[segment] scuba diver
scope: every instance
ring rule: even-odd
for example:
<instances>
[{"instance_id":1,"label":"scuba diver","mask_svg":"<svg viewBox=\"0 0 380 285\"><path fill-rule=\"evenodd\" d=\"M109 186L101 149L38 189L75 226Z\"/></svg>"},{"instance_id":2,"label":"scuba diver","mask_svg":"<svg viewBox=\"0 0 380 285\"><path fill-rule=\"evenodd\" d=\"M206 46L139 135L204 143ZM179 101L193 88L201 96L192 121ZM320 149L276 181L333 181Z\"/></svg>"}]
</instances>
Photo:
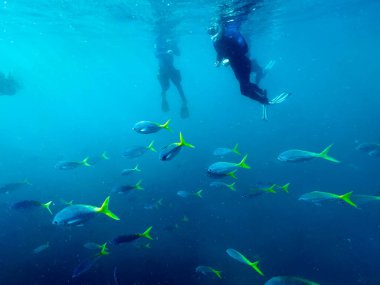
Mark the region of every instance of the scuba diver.
<instances>
[{"instance_id":1,"label":"scuba diver","mask_svg":"<svg viewBox=\"0 0 380 285\"><path fill-rule=\"evenodd\" d=\"M166 93L170 86L170 81L174 84L182 100L182 104L180 112L181 118L185 118L189 117L189 111L187 105L187 101L181 84L181 80L182 80L180 71L174 67L174 55L178 56L180 55L180 51L177 45L173 39L168 36L164 34L160 34L156 39L155 44L155 56L157 57L159 64L159 71L157 77L161 86L161 92L162 102L161 107L163 112L169 112L169 105L167 101Z\"/></svg>"},{"instance_id":2,"label":"scuba diver","mask_svg":"<svg viewBox=\"0 0 380 285\"><path fill-rule=\"evenodd\" d=\"M15 95L19 88L19 85L17 81L10 75L9 74L6 78L5 74L4 74L0 72L0 96L2 95L6 95L10 96Z\"/></svg>"},{"instance_id":3,"label":"scuba diver","mask_svg":"<svg viewBox=\"0 0 380 285\"><path fill-rule=\"evenodd\" d=\"M210 35L217 53L217 57L215 62L215 66L218 67L222 65L226 66L230 65L240 85L240 90L241 94L259 102L263 105L263 119L267 120L267 106L281 103L286 100L290 93L284 92L271 100L268 100L267 91L259 87L258 84L265 74L262 68L258 65L256 61L251 60L247 55L249 51L248 45L240 30L242 20L243 19L235 16L217 22L211 25L208 30L208 34ZM251 82L250 77L252 70L256 75L256 83ZM271 68L270 64L265 69ZM247 9L253 10L252 8L248 7ZM247 12L244 16L248 15Z\"/></svg>"}]
</instances>

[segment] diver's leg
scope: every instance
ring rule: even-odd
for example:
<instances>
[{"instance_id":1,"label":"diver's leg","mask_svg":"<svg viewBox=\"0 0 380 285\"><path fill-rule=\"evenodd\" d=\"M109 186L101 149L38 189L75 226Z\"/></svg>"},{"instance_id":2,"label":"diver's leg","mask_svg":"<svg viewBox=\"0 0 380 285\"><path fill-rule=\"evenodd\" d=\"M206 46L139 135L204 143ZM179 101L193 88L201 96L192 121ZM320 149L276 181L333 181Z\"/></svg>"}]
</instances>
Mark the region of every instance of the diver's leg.
<instances>
[{"instance_id":1,"label":"diver's leg","mask_svg":"<svg viewBox=\"0 0 380 285\"><path fill-rule=\"evenodd\" d=\"M265 75L265 73L263 71L262 67L258 64L256 60L252 59L251 62L251 69L254 74L255 72L255 84L258 85L259 85L262 79Z\"/></svg>"},{"instance_id":2,"label":"diver's leg","mask_svg":"<svg viewBox=\"0 0 380 285\"><path fill-rule=\"evenodd\" d=\"M189 112L187 104L187 99L184 93L181 82L182 80L182 78L179 70L175 69L173 69L171 75L171 79L173 83L176 87L181 98L182 102L181 106L180 113L181 118L188 118L189 116Z\"/></svg>"},{"instance_id":3,"label":"diver's leg","mask_svg":"<svg viewBox=\"0 0 380 285\"><path fill-rule=\"evenodd\" d=\"M166 93L169 88L169 77L164 73L160 70L158 75L157 77L161 86L161 108L164 113L169 112L170 109L167 101L166 94Z\"/></svg>"}]
</instances>

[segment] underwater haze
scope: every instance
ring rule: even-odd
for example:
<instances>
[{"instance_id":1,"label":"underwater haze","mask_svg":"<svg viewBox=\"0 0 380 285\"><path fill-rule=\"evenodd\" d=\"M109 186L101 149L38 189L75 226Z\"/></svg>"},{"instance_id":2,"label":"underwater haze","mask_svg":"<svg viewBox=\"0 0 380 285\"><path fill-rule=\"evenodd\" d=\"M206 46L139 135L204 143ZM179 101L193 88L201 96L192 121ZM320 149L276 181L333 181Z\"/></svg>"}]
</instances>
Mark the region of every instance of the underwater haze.
<instances>
[{"instance_id":1,"label":"underwater haze","mask_svg":"<svg viewBox=\"0 0 380 285\"><path fill-rule=\"evenodd\" d=\"M184 0L7 0L0 3L0 73L17 81L17 94L0 96L0 284L11 285L91 284L95 285L264 284L276 276L303 277L301 284L344 285L380 285L380 183L378 170L380 166L380 0L264 0L260 1ZM262 105L240 94L239 84L230 66L215 68L216 53L207 30L223 13L229 17L246 7L251 7L240 29L249 46L250 54L263 67L272 62L260 84L270 99L285 91L292 94L283 103L268 107L268 120L261 119ZM174 56L174 67L180 70L189 116L183 116L183 103L172 81L166 95L169 109L163 113L158 59L154 48L160 33L166 33L178 46L180 54ZM215 162L228 162L231 169L219 178L212 177L209 167ZM156 133L142 134L133 126L142 120L160 124ZM305 151L295 158L286 153L285 160L296 159L296 162L283 161L279 156L283 152L296 149ZM229 148L222 157L212 154L218 148ZM193 148L179 143L179 133ZM320 152L333 143L327 157ZM109 209L100 206L109 195ZM263 276L250 264L257 261ZM143 233L151 226L151 240ZM162 126L169 119L169 131ZM232 152L236 143L240 154ZM49 201L52 214L45 210ZM285 280L279 285L293 285ZM147 147L153 141L154 151ZM221 272L221 278L210 268ZM245 163L239 164L247 153Z\"/></svg>"}]
</instances>

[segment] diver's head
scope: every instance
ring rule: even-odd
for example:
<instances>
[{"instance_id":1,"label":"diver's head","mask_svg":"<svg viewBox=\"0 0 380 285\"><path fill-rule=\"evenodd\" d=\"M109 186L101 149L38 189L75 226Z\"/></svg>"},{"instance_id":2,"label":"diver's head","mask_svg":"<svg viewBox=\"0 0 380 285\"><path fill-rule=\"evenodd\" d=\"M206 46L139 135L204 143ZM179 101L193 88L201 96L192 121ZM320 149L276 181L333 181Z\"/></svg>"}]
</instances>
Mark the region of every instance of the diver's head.
<instances>
[{"instance_id":1,"label":"diver's head","mask_svg":"<svg viewBox=\"0 0 380 285\"><path fill-rule=\"evenodd\" d=\"M221 25L217 23L212 23L209 27L207 31L208 33L211 37L211 39L215 40L215 39L219 38L219 37L221 34Z\"/></svg>"}]
</instances>

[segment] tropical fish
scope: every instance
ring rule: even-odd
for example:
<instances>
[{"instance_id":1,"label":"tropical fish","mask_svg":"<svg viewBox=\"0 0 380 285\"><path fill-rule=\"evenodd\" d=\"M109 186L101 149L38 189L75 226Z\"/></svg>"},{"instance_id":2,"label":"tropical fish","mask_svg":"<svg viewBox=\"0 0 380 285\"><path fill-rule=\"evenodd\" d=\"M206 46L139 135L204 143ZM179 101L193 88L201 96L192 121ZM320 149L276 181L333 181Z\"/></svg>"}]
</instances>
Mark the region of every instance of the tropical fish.
<instances>
[{"instance_id":1,"label":"tropical fish","mask_svg":"<svg viewBox=\"0 0 380 285\"><path fill-rule=\"evenodd\" d=\"M356 150L359 150L365 152L370 156L380 156L380 144L378 143L360 143L356 148Z\"/></svg>"},{"instance_id":2,"label":"tropical fish","mask_svg":"<svg viewBox=\"0 0 380 285\"><path fill-rule=\"evenodd\" d=\"M122 194L126 193L132 190L142 190L145 188L141 187L142 180L139 180L136 184L132 185L128 185L118 186L112 189L111 192L111 193L115 193Z\"/></svg>"},{"instance_id":3,"label":"tropical fish","mask_svg":"<svg viewBox=\"0 0 380 285\"><path fill-rule=\"evenodd\" d=\"M232 173L239 168L250 169L250 165L249 167L245 162L247 158L247 155L245 155L242 160L238 163L222 162L217 162L210 165L207 172L215 175L227 175Z\"/></svg>"},{"instance_id":4,"label":"tropical fish","mask_svg":"<svg viewBox=\"0 0 380 285\"><path fill-rule=\"evenodd\" d=\"M50 247L49 242L46 242L48 243L39 246L34 249L33 248L33 253L36 254L37 254L45 250Z\"/></svg>"},{"instance_id":5,"label":"tropical fish","mask_svg":"<svg viewBox=\"0 0 380 285\"><path fill-rule=\"evenodd\" d=\"M198 266L195 271L198 273L202 273L204 275L208 275L206 274L212 273L216 275L219 279L222 279L221 275L221 271L215 270L214 268L207 266Z\"/></svg>"},{"instance_id":6,"label":"tropical fish","mask_svg":"<svg viewBox=\"0 0 380 285\"><path fill-rule=\"evenodd\" d=\"M164 204L162 202L163 199L162 198L160 199L159 200L152 203L146 204L144 207L144 209L149 210L157 209Z\"/></svg>"},{"instance_id":7,"label":"tropical fish","mask_svg":"<svg viewBox=\"0 0 380 285\"><path fill-rule=\"evenodd\" d=\"M208 171L207 174L210 178L220 179L223 178L230 177L234 179L238 179L237 178L235 174L237 170L236 168L235 170L228 173L224 174L213 173Z\"/></svg>"},{"instance_id":8,"label":"tropical fish","mask_svg":"<svg viewBox=\"0 0 380 285\"><path fill-rule=\"evenodd\" d=\"M270 183L257 183L255 188L251 189L246 193L242 196L245 198L253 198L261 195L267 193L273 193L273 194L277 193L277 190L280 189L287 193L289 192L288 189L290 183L288 183L282 186L276 184Z\"/></svg>"},{"instance_id":9,"label":"tropical fish","mask_svg":"<svg viewBox=\"0 0 380 285\"><path fill-rule=\"evenodd\" d=\"M98 250L100 249L102 251L107 250L107 242L102 244L98 244L93 242L88 242L83 245L83 246L88 249L93 250Z\"/></svg>"},{"instance_id":10,"label":"tropical fish","mask_svg":"<svg viewBox=\"0 0 380 285\"><path fill-rule=\"evenodd\" d=\"M316 153L308 151L300 150L296 149L290 150L283 152L278 156L278 160L280 161L287 162L300 162L307 161L311 160L315 158L321 158L332 162L339 163L341 162L332 157L328 156L329 151L333 145L334 144L331 144L320 153Z\"/></svg>"},{"instance_id":11,"label":"tropical fish","mask_svg":"<svg viewBox=\"0 0 380 285\"><path fill-rule=\"evenodd\" d=\"M110 244L115 245L119 245L119 244L132 242L142 237L146 238L150 240L154 240L153 239L150 235L150 232L152 228L152 226L150 227L142 233L133 234L127 235L121 235L115 238L111 241L110 240Z\"/></svg>"},{"instance_id":12,"label":"tropical fish","mask_svg":"<svg viewBox=\"0 0 380 285\"><path fill-rule=\"evenodd\" d=\"M258 266L259 260L254 262L252 262L239 252L231 248L226 250L227 254L232 258L240 262L248 265L258 273L262 276L264 276L263 272L258 268Z\"/></svg>"},{"instance_id":13,"label":"tropical fish","mask_svg":"<svg viewBox=\"0 0 380 285\"><path fill-rule=\"evenodd\" d=\"M8 183L0 186L0 193L9 193L13 191L18 190L26 186L28 186L32 185L26 178L24 181L18 182Z\"/></svg>"},{"instance_id":14,"label":"tropical fish","mask_svg":"<svg viewBox=\"0 0 380 285\"><path fill-rule=\"evenodd\" d=\"M60 202L64 205L73 205L74 200L73 202L73 200L67 201L63 199L60 199Z\"/></svg>"},{"instance_id":15,"label":"tropical fish","mask_svg":"<svg viewBox=\"0 0 380 285\"><path fill-rule=\"evenodd\" d=\"M155 122L147 121L141 121L135 124L133 128L132 129L138 133L142 134L146 134L155 133L161 130L162 129L170 130L169 126L170 119L163 124L160 124Z\"/></svg>"},{"instance_id":16,"label":"tropical fish","mask_svg":"<svg viewBox=\"0 0 380 285\"><path fill-rule=\"evenodd\" d=\"M194 146L184 141L182 133L180 131L180 142L176 142L166 146L162 149L159 156L160 160L165 161L171 160L173 158L178 154L183 146L185 146L191 148L195 148Z\"/></svg>"},{"instance_id":17,"label":"tropical fish","mask_svg":"<svg viewBox=\"0 0 380 285\"><path fill-rule=\"evenodd\" d=\"M220 188L221 187L226 187L233 191L236 191L235 185L236 183L234 182L230 184L229 184L222 182L218 181L214 181L210 183L210 187Z\"/></svg>"},{"instance_id":18,"label":"tropical fish","mask_svg":"<svg viewBox=\"0 0 380 285\"><path fill-rule=\"evenodd\" d=\"M235 144L234 148L233 149L227 148L216 148L213 153L213 155L218 156L223 156L234 153L234 154L241 155L241 154L238 150L238 144Z\"/></svg>"},{"instance_id":19,"label":"tropical fish","mask_svg":"<svg viewBox=\"0 0 380 285\"><path fill-rule=\"evenodd\" d=\"M126 169L122 170L121 175L123 176L127 176L132 174L136 172L141 172L141 171L138 166L138 163L134 168L128 169Z\"/></svg>"},{"instance_id":20,"label":"tropical fish","mask_svg":"<svg viewBox=\"0 0 380 285\"><path fill-rule=\"evenodd\" d=\"M75 268L72 275L72 278L75 278L79 276L85 272L92 268L92 267L102 256L107 255L109 254L108 249L106 246L102 246L100 252L94 256L91 257L83 261L77 266Z\"/></svg>"},{"instance_id":21,"label":"tropical fish","mask_svg":"<svg viewBox=\"0 0 380 285\"><path fill-rule=\"evenodd\" d=\"M132 147L128 149L123 152L123 157L130 159L139 157L146 153L149 150L153 152L157 152L156 151L153 147L154 141L153 141L147 146L138 146Z\"/></svg>"},{"instance_id":22,"label":"tropical fish","mask_svg":"<svg viewBox=\"0 0 380 285\"><path fill-rule=\"evenodd\" d=\"M276 276L278 277L273 277L267 281L264 285L319 285L321 284L308 280L304 279L304 278L288 276Z\"/></svg>"},{"instance_id":23,"label":"tropical fish","mask_svg":"<svg viewBox=\"0 0 380 285\"><path fill-rule=\"evenodd\" d=\"M70 170L78 168L83 166L87 166L87 167L91 166L88 161L89 159L89 157L87 157L81 161L77 162L78 161L59 161L54 167L60 170Z\"/></svg>"},{"instance_id":24,"label":"tropical fish","mask_svg":"<svg viewBox=\"0 0 380 285\"><path fill-rule=\"evenodd\" d=\"M53 224L58 225L81 225L91 219L95 217L99 214L104 214L111 218L115 220L120 220L117 216L108 209L109 199L110 197L108 196L103 203L101 207L94 207L96 206L77 204L68 206L56 214L53 220Z\"/></svg>"},{"instance_id":25,"label":"tropical fish","mask_svg":"<svg viewBox=\"0 0 380 285\"><path fill-rule=\"evenodd\" d=\"M97 164L102 161L107 160L109 160L110 159L106 151L104 151L100 156L90 157L89 157L87 162L92 166Z\"/></svg>"},{"instance_id":26,"label":"tropical fish","mask_svg":"<svg viewBox=\"0 0 380 285\"><path fill-rule=\"evenodd\" d=\"M23 200L13 204L11 207L12 210L25 210L42 207L49 211L50 214L53 214L50 208L50 206L52 203L52 201L50 201L46 203L42 203L38 201L32 200Z\"/></svg>"},{"instance_id":27,"label":"tropical fish","mask_svg":"<svg viewBox=\"0 0 380 285\"><path fill-rule=\"evenodd\" d=\"M200 190L194 193L186 191L179 191L178 190L177 195L184 198L188 198L193 196L197 197L202 198L202 194L203 190Z\"/></svg>"},{"instance_id":28,"label":"tropical fish","mask_svg":"<svg viewBox=\"0 0 380 285\"><path fill-rule=\"evenodd\" d=\"M329 200L341 200L354 207L357 208L357 205L353 202L352 202L350 198L353 192L349 192L345 194L341 195L338 195L333 193L317 191L313 191L302 195L298 200L300 200L309 202L313 203L317 205L320 205L320 203Z\"/></svg>"}]
</instances>

